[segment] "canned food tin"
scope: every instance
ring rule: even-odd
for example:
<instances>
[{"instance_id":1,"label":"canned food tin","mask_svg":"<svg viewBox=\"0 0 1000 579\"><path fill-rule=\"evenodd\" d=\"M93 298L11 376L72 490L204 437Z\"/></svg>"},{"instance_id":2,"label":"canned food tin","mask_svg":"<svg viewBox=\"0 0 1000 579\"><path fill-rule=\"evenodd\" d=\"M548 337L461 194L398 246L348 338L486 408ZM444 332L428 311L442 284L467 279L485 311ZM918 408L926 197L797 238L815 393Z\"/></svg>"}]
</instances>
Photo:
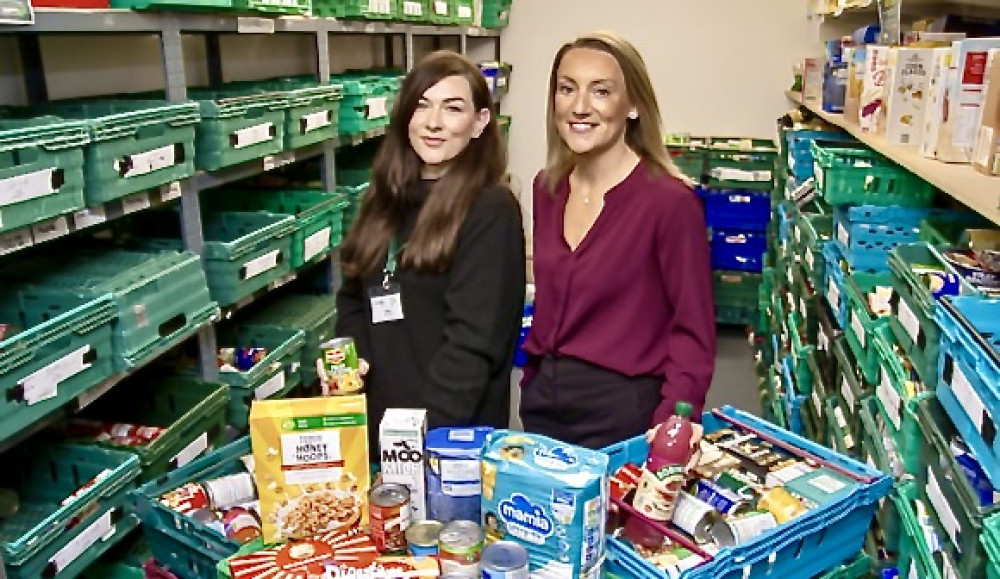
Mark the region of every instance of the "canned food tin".
<instances>
[{"instance_id":1,"label":"canned food tin","mask_svg":"<svg viewBox=\"0 0 1000 579\"><path fill-rule=\"evenodd\" d=\"M479 525L474 522L465 520L457 520L448 524L443 528L439 538L439 556L442 572L466 574L476 577L480 576L480 565L484 539L484 534Z\"/></svg>"},{"instance_id":2,"label":"canned food tin","mask_svg":"<svg viewBox=\"0 0 1000 579\"><path fill-rule=\"evenodd\" d=\"M183 514L187 514L200 509L210 508L211 504L210 500L205 488L201 485L197 483L191 482L166 493L160 497L160 503L173 510Z\"/></svg>"},{"instance_id":3,"label":"canned food tin","mask_svg":"<svg viewBox=\"0 0 1000 579\"><path fill-rule=\"evenodd\" d=\"M746 543L778 525L774 516L769 511L753 511L744 515L734 517L713 526L713 537L720 546L724 547Z\"/></svg>"},{"instance_id":4,"label":"canned food tin","mask_svg":"<svg viewBox=\"0 0 1000 579\"><path fill-rule=\"evenodd\" d=\"M209 498L211 508L224 509L252 501L257 498L255 482L252 475L248 473L233 474L202 482L202 485Z\"/></svg>"},{"instance_id":5,"label":"canned food tin","mask_svg":"<svg viewBox=\"0 0 1000 579\"><path fill-rule=\"evenodd\" d=\"M243 544L247 544L262 535L261 521L257 515L252 511L246 508L240 507L233 507L225 512L222 519L226 536Z\"/></svg>"},{"instance_id":6,"label":"canned food tin","mask_svg":"<svg viewBox=\"0 0 1000 579\"><path fill-rule=\"evenodd\" d=\"M405 534L410 522L410 491L405 485L389 483L383 483L373 487L370 496L370 528L371 536L378 550L384 553L403 552L407 546Z\"/></svg>"},{"instance_id":7,"label":"canned food tin","mask_svg":"<svg viewBox=\"0 0 1000 579\"><path fill-rule=\"evenodd\" d=\"M766 510L772 514L778 524L782 524L792 519L805 513L806 511L801 502L785 489L780 487L776 487L765 493L760 499L759 504L760 508Z\"/></svg>"},{"instance_id":8,"label":"canned food tin","mask_svg":"<svg viewBox=\"0 0 1000 579\"><path fill-rule=\"evenodd\" d=\"M711 505L685 492L680 492L677 496L671 520L674 524L700 542L707 542L715 540L713 530L722 520L721 514Z\"/></svg>"},{"instance_id":9,"label":"canned food tin","mask_svg":"<svg viewBox=\"0 0 1000 579\"><path fill-rule=\"evenodd\" d=\"M362 388L362 382L359 372L359 360L354 339L350 337L336 337L320 345L320 357L317 361L317 372L320 378L323 395L334 395L353 394L359 392Z\"/></svg>"},{"instance_id":10,"label":"canned food tin","mask_svg":"<svg viewBox=\"0 0 1000 579\"><path fill-rule=\"evenodd\" d=\"M414 556L438 556L438 542L440 534L444 526L441 522L430 520L424 520L412 524L406 531L405 535L409 552Z\"/></svg>"},{"instance_id":11,"label":"canned food tin","mask_svg":"<svg viewBox=\"0 0 1000 579\"><path fill-rule=\"evenodd\" d=\"M525 548L519 544L511 541L499 541L484 547L482 554L482 579L529 579L528 553Z\"/></svg>"}]
</instances>

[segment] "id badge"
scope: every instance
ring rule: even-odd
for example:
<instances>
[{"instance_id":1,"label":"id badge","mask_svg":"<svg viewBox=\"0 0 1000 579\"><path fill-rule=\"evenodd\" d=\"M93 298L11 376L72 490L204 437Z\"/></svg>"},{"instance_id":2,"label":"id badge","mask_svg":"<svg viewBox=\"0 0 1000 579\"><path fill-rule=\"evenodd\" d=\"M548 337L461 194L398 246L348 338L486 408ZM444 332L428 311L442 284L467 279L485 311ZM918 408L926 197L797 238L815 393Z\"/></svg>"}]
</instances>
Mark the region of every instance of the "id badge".
<instances>
[{"instance_id":1,"label":"id badge","mask_svg":"<svg viewBox=\"0 0 1000 579\"><path fill-rule=\"evenodd\" d=\"M382 285L370 287L368 291L371 307L372 323L377 324L388 322L401 320L404 318L401 299L401 292L399 284L394 282L389 283Z\"/></svg>"}]
</instances>

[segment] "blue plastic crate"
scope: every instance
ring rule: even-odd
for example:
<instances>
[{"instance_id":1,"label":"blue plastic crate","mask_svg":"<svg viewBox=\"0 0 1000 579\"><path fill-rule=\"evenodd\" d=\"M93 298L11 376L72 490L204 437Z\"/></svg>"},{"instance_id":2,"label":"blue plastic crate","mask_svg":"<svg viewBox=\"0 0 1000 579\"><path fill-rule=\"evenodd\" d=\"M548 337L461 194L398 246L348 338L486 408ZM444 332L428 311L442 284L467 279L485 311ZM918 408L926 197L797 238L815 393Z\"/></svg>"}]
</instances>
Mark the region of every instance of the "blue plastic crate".
<instances>
[{"instance_id":1,"label":"blue plastic crate","mask_svg":"<svg viewBox=\"0 0 1000 579\"><path fill-rule=\"evenodd\" d=\"M723 407L723 414L772 437L783 441L858 475L870 478L868 482L860 482L853 492L768 531L749 543L720 550L712 560L680 574L680 579L746 579L811 577L837 566L860 550L880 499L889 495L893 480L875 469L804 438L776 427L755 416L729 407ZM671 577L640 557L626 544L614 537L608 537L607 557L618 569L622 569L632 577L665 579ZM612 473L626 463L642 463L648 455L648 443L640 436L603 449L609 456L609 468ZM709 412L703 415L702 423L708 433L731 425Z\"/></svg>"},{"instance_id":2,"label":"blue plastic crate","mask_svg":"<svg viewBox=\"0 0 1000 579\"><path fill-rule=\"evenodd\" d=\"M524 306L521 326L517 342L514 359L513 363L515 367L523 367L527 364L528 356L523 350L523 346L526 340L532 324L534 307L534 303L526 303Z\"/></svg>"},{"instance_id":3,"label":"blue plastic crate","mask_svg":"<svg viewBox=\"0 0 1000 579\"><path fill-rule=\"evenodd\" d=\"M746 231L720 230L712 231L711 244L712 266L718 270L731 270L757 272L762 272L764 264L764 255L767 250L767 233Z\"/></svg>"},{"instance_id":4,"label":"blue plastic crate","mask_svg":"<svg viewBox=\"0 0 1000 579\"><path fill-rule=\"evenodd\" d=\"M938 375L938 398L959 432L983 467L994 486L1000 487L1000 437L996 436L1000 417L1000 326L1000 300L962 296L941 299L934 313L934 318L941 328Z\"/></svg>"},{"instance_id":5,"label":"blue plastic crate","mask_svg":"<svg viewBox=\"0 0 1000 579\"><path fill-rule=\"evenodd\" d=\"M847 326L847 317L848 305L845 293L846 285L846 275L840 267L840 262L843 258L842 250L836 243L828 242L823 247L823 257L826 261L825 276L825 285L820 289L828 304L839 327L843 328Z\"/></svg>"},{"instance_id":6,"label":"blue plastic crate","mask_svg":"<svg viewBox=\"0 0 1000 579\"><path fill-rule=\"evenodd\" d=\"M829 131L803 130L787 130L785 134L788 152L788 166L796 180L800 182L813 176L814 162L811 146L812 141L816 140L825 141L854 141L853 137L846 133Z\"/></svg>"},{"instance_id":7,"label":"blue plastic crate","mask_svg":"<svg viewBox=\"0 0 1000 579\"><path fill-rule=\"evenodd\" d=\"M771 203L770 192L734 189L721 190L702 189L699 194L705 202L706 222L709 227L721 229L732 229L748 231L765 231L771 218Z\"/></svg>"}]
</instances>

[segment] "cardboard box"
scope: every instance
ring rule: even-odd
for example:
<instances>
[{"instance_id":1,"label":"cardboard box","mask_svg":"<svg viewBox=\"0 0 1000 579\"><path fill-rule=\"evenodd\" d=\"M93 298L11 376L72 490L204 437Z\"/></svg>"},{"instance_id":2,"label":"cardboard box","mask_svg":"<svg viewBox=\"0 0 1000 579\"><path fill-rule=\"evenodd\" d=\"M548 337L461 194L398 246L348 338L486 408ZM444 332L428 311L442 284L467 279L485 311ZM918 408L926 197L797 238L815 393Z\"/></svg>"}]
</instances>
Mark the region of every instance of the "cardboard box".
<instances>
[{"instance_id":1,"label":"cardboard box","mask_svg":"<svg viewBox=\"0 0 1000 579\"><path fill-rule=\"evenodd\" d=\"M891 83L891 72L889 68L889 55L891 48L885 46L871 45L867 47L860 105L860 116L859 123L862 131L877 134L885 132L886 118L886 104L887 90Z\"/></svg>"},{"instance_id":2,"label":"cardboard box","mask_svg":"<svg viewBox=\"0 0 1000 579\"><path fill-rule=\"evenodd\" d=\"M892 70L892 81L888 92L886 134L888 144L918 147L922 141L924 112L928 96L929 80L933 65L933 49L901 48L890 53L890 66Z\"/></svg>"},{"instance_id":3,"label":"cardboard box","mask_svg":"<svg viewBox=\"0 0 1000 579\"><path fill-rule=\"evenodd\" d=\"M803 92L802 94L803 102L821 106L823 95L824 58L807 58L804 60L803 77Z\"/></svg>"},{"instance_id":4,"label":"cardboard box","mask_svg":"<svg viewBox=\"0 0 1000 579\"><path fill-rule=\"evenodd\" d=\"M947 109L938 137L937 158L945 162L970 163L983 102L983 86L989 49L1000 48L1000 38L979 38L953 42L949 64L950 70L947 91Z\"/></svg>"},{"instance_id":5,"label":"cardboard box","mask_svg":"<svg viewBox=\"0 0 1000 579\"><path fill-rule=\"evenodd\" d=\"M844 118L851 123L856 124L860 123L860 105L864 74L864 68L866 52L866 46L846 47L844 57L848 65L847 74L847 86L845 94L844 111Z\"/></svg>"},{"instance_id":6,"label":"cardboard box","mask_svg":"<svg viewBox=\"0 0 1000 579\"><path fill-rule=\"evenodd\" d=\"M976 170L987 175L1000 175L1000 50L992 49L989 53L984 89L985 94L973 157L973 165Z\"/></svg>"},{"instance_id":7,"label":"cardboard box","mask_svg":"<svg viewBox=\"0 0 1000 579\"><path fill-rule=\"evenodd\" d=\"M950 48L933 48L932 62L924 114L923 129L920 151L923 156L932 159L937 157L938 144L940 130L945 117L945 106L947 94L947 87L950 74L949 64L951 52Z\"/></svg>"},{"instance_id":8,"label":"cardboard box","mask_svg":"<svg viewBox=\"0 0 1000 579\"><path fill-rule=\"evenodd\" d=\"M382 482L402 484L410 489L410 520L414 522L425 520L427 516L425 473L426 463L424 452L427 426L427 411L423 409L405 409L391 408L386 410L380 425L379 441Z\"/></svg>"}]
</instances>

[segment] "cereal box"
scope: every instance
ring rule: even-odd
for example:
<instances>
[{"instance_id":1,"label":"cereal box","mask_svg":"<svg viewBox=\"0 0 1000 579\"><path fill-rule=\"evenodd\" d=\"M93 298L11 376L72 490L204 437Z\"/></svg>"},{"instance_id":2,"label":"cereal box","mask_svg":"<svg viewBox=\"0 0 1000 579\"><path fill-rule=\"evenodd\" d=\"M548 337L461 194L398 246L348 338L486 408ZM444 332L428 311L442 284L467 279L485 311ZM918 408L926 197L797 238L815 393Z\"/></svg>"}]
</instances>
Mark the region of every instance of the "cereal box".
<instances>
[{"instance_id":1,"label":"cereal box","mask_svg":"<svg viewBox=\"0 0 1000 579\"><path fill-rule=\"evenodd\" d=\"M599 576L605 541L604 527L608 510L608 458L604 454L537 435L500 430L490 435L482 454L482 519L488 541L511 540L520 543L528 550L531 575L553 579L573 579Z\"/></svg>"},{"instance_id":2,"label":"cereal box","mask_svg":"<svg viewBox=\"0 0 1000 579\"><path fill-rule=\"evenodd\" d=\"M900 48L890 54L890 66L893 70L891 88L888 94L887 113L887 139L890 145L918 146L922 140L924 109L928 93L930 73L933 67L933 49Z\"/></svg>"},{"instance_id":3,"label":"cereal box","mask_svg":"<svg viewBox=\"0 0 1000 579\"><path fill-rule=\"evenodd\" d=\"M922 156L929 158L937 158L939 136L945 116L947 97L947 87L950 76L949 64L951 52L950 48L934 48L933 53L927 95L927 100L923 117L924 124L920 150Z\"/></svg>"},{"instance_id":4,"label":"cereal box","mask_svg":"<svg viewBox=\"0 0 1000 579\"><path fill-rule=\"evenodd\" d=\"M331 532L311 538L276 546L233 558L229 562L232 579L259 579L279 577L286 579L309 579L322 576L326 571L328 565L335 563L345 568L362 569L371 565L379 556L371 537L356 528L346 532Z\"/></svg>"},{"instance_id":5,"label":"cereal box","mask_svg":"<svg viewBox=\"0 0 1000 579\"><path fill-rule=\"evenodd\" d=\"M983 88L989 49L1000 48L1000 38L977 38L954 42L952 46L949 63L950 74L948 80L946 103L947 110L938 137L937 159L945 162L968 163L972 161L972 151L980 119L984 96Z\"/></svg>"},{"instance_id":6,"label":"cereal box","mask_svg":"<svg viewBox=\"0 0 1000 579\"><path fill-rule=\"evenodd\" d=\"M359 524L367 524L368 510L367 498L370 485L367 438L366 401L363 395L350 396L254 401L249 420L264 538L268 543L310 537L323 533L344 530Z\"/></svg>"}]
</instances>

